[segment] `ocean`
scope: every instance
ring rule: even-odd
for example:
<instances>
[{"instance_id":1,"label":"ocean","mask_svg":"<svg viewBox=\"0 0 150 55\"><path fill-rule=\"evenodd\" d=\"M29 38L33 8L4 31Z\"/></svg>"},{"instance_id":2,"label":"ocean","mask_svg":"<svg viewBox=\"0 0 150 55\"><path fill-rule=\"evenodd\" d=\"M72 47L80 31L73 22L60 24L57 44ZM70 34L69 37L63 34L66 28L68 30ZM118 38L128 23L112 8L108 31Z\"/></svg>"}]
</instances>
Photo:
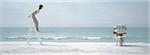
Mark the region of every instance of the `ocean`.
<instances>
[{"instance_id":1,"label":"ocean","mask_svg":"<svg viewBox=\"0 0 150 55\"><path fill-rule=\"evenodd\" d=\"M28 35L29 29L30 28L20 27L1 27L0 30L0 42L23 42L27 41L27 38L30 38L31 41L36 42L38 41L37 38L38 37L41 37L42 41L45 42L115 42L116 40L113 34L112 33L112 27L46 27L40 28L40 32L39 32L37 37L35 33L33 29L32 34ZM145 43L149 43L149 29L146 27L129 27L126 35L125 36L125 42L129 42L130 43L134 42Z\"/></svg>"}]
</instances>

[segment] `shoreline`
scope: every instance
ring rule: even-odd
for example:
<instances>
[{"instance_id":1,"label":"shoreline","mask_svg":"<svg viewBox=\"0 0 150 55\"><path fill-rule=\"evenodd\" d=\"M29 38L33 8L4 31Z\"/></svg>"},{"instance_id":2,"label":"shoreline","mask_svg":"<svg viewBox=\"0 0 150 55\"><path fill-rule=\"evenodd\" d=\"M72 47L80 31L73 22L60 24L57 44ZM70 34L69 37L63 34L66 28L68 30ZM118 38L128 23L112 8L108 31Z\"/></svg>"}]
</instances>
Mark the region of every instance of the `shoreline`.
<instances>
[{"instance_id":1,"label":"shoreline","mask_svg":"<svg viewBox=\"0 0 150 55\"><path fill-rule=\"evenodd\" d=\"M142 43L125 43L125 46L116 46L116 43L110 42L44 42L43 45L40 45L39 42L31 42L31 44L29 45L26 44L26 42L0 42L0 55L149 55L150 44Z\"/></svg>"},{"instance_id":2,"label":"shoreline","mask_svg":"<svg viewBox=\"0 0 150 55\"><path fill-rule=\"evenodd\" d=\"M85 43L90 44L116 44L116 42L42 42L45 44L87 44ZM0 42L0 44L26 44L28 42ZM150 43L137 42L132 42L128 43L130 42L126 42L123 44L145 44L150 45ZM32 41L29 43L34 44L39 44L39 42L35 41L37 42L32 42Z\"/></svg>"}]
</instances>

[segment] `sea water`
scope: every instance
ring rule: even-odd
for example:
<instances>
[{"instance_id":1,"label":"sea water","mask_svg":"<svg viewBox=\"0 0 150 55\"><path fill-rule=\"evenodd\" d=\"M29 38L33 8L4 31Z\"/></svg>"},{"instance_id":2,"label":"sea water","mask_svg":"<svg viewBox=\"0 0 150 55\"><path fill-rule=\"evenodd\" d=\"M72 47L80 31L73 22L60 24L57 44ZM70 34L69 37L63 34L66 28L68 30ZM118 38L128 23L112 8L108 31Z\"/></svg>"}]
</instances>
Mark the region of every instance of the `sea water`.
<instances>
[{"instance_id":1,"label":"sea water","mask_svg":"<svg viewBox=\"0 0 150 55\"><path fill-rule=\"evenodd\" d=\"M4 27L2 28L1 26L0 31L0 42L23 42L27 41L27 38L30 38L31 41L36 42L38 41L37 37L39 37L41 37L42 41L45 42L115 42L116 40L113 34L112 33L112 27L49 27L45 28L47 27L40 28L40 32L39 32L38 36L36 36L35 32L33 31L32 30L32 34L28 35L29 29L30 28L20 27ZM132 28L128 28L127 34L125 36L125 42L136 42L145 43L149 43L148 38L149 40L149 31L148 31L149 29L145 27L130 27Z\"/></svg>"}]
</instances>

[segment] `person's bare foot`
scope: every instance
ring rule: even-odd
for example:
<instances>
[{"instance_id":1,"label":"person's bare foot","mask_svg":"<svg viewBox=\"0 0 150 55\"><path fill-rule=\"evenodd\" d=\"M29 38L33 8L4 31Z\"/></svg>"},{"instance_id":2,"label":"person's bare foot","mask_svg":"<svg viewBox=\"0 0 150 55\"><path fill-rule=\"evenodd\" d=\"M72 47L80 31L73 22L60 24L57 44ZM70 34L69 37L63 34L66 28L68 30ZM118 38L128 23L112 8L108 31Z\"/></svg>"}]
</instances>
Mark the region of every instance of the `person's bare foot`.
<instances>
[{"instance_id":1,"label":"person's bare foot","mask_svg":"<svg viewBox=\"0 0 150 55\"><path fill-rule=\"evenodd\" d=\"M125 45L121 45L119 46L123 46Z\"/></svg>"}]
</instances>

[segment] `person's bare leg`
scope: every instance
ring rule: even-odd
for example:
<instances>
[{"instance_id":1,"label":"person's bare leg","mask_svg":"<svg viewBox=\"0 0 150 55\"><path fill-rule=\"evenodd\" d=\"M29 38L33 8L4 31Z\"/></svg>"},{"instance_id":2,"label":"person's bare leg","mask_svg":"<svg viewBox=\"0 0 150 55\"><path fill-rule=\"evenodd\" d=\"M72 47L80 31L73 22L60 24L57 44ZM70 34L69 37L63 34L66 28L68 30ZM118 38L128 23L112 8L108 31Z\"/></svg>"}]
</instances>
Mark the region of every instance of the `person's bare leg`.
<instances>
[{"instance_id":1,"label":"person's bare leg","mask_svg":"<svg viewBox=\"0 0 150 55\"><path fill-rule=\"evenodd\" d=\"M36 31L40 32L39 31L39 24L37 19L34 14L33 16L32 14L33 22L34 22Z\"/></svg>"},{"instance_id":2,"label":"person's bare leg","mask_svg":"<svg viewBox=\"0 0 150 55\"><path fill-rule=\"evenodd\" d=\"M124 40L123 36L121 39L121 46L123 46Z\"/></svg>"},{"instance_id":3,"label":"person's bare leg","mask_svg":"<svg viewBox=\"0 0 150 55\"><path fill-rule=\"evenodd\" d=\"M116 37L116 46L120 45L119 44L119 40L117 35Z\"/></svg>"},{"instance_id":4,"label":"person's bare leg","mask_svg":"<svg viewBox=\"0 0 150 55\"><path fill-rule=\"evenodd\" d=\"M124 38L119 38L119 45L122 46L123 46Z\"/></svg>"},{"instance_id":5,"label":"person's bare leg","mask_svg":"<svg viewBox=\"0 0 150 55\"><path fill-rule=\"evenodd\" d=\"M122 38L120 38L119 43L120 46L122 46Z\"/></svg>"}]
</instances>

